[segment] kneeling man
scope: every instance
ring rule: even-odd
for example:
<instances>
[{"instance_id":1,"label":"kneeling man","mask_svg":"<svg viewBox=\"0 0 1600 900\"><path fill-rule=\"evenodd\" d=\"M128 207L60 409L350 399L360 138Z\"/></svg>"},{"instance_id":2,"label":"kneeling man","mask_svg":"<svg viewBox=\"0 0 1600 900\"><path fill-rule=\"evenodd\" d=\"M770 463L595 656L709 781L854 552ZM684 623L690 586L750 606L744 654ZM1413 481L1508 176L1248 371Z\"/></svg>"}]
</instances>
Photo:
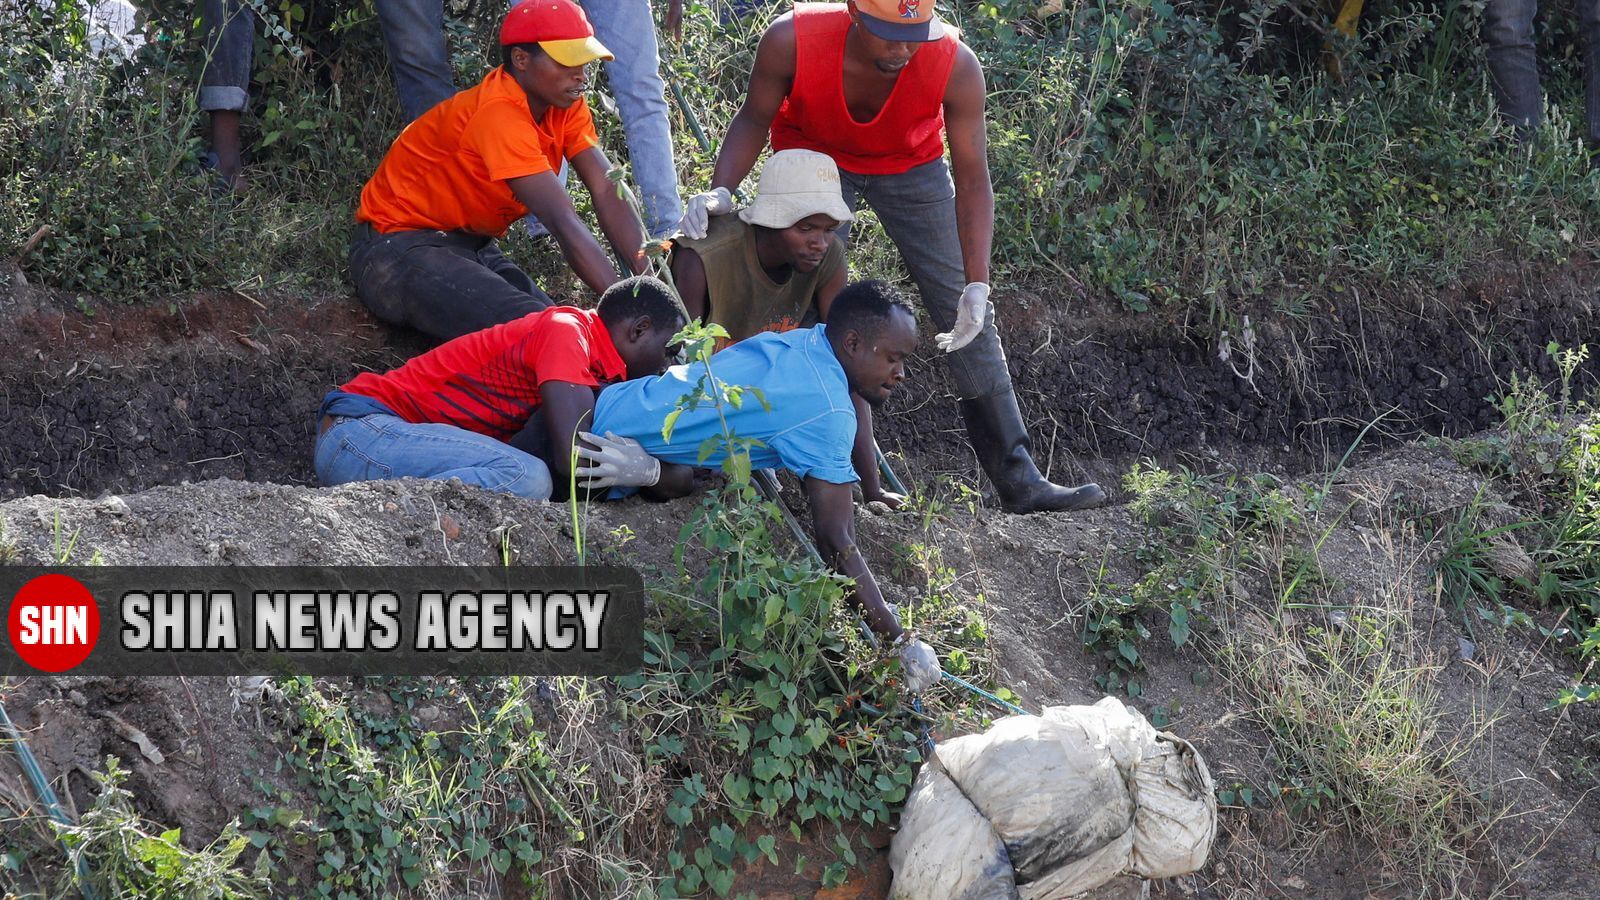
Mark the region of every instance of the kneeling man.
<instances>
[{"instance_id":1,"label":"kneeling man","mask_svg":"<svg viewBox=\"0 0 1600 900\"><path fill-rule=\"evenodd\" d=\"M701 461L701 443L723 434L724 424L739 437L759 440L749 453L754 468L788 468L804 481L819 550L830 568L856 581L854 597L870 627L888 641L899 642L908 684L914 692L928 688L940 677L937 659L926 643L910 640L886 603L855 542L852 487L858 479L851 457L858 427L851 392L874 406L881 405L905 377L905 362L917 345L917 323L911 307L888 285L877 280L849 284L833 301L827 323L812 328L758 334L713 355L710 369L721 384L760 389L766 405L747 395L741 407L718 409L703 404L678 415L669 441L662 434L664 420L695 387L707 370L703 363L674 366L661 375L618 384L603 390L595 407L595 434L582 435L600 450L578 446L579 456L595 464L578 468L579 477L594 477L593 486L654 486L666 493L688 492L692 465L719 465L728 456L725 445Z\"/></svg>"},{"instance_id":2,"label":"kneeling man","mask_svg":"<svg viewBox=\"0 0 1600 900\"><path fill-rule=\"evenodd\" d=\"M512 7L501 27L502 62L478 84L434 106L400 133L362 193L349 257L350 273L362 301L378 318L446 340L506 322L551 306L550 298L497 247L496 240L517 220L532 211L555 238L572 270L598 295L619 278L604 250L577 214L557 172L565 160L587 186L602 230L616 251L638 273L643 272L642 233L636 218L607 178L610 163L599 147L594 122L584 99L590 62L612 56L597 40L581 8L571 0L531 0Z\"/></svg>"},{"instance_id":3,"label":"kneeling man","mask_svg":"<svg viewBox=\"0 0 1600 900\"><path fill-rule=\"evenodd\" d=\"M315 450L315 470L322 485L406 477L450 479L539 500L551 497L552 471L563 480L569 475L572 437L594 414L594 389L619 380L661 373L669 363L669 340L686 322L681 306L661 281L635 276L606 290L596 310L556 307L452 340L385 374L363 373L323 398ZM542 435L547 446L537 456L507 443L525 431Z\"/></svg>"}]
</instances>

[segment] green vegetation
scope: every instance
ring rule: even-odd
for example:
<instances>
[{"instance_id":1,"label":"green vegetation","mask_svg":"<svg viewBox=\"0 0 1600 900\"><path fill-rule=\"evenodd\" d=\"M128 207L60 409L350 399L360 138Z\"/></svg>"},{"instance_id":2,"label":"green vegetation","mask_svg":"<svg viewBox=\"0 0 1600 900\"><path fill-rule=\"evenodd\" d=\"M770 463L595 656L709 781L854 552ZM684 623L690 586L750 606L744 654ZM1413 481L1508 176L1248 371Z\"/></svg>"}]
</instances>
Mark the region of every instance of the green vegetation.
<instances>
[{"instance_id":1,"label":"green vegetation","mask_svg":"<svg viewBox=\"0 0 1600 900\"><path fill-rule=\"evenodd\" d=\"M779 839L799 842L825 884L840 884L856 863L864 832L887 823L910 789L929 723L972 728L982 722L969 697L936 692L915 710L903 703L895 662L858 639L856 618L843 602L847 584L785 539L781 510L758 496L751 480L748 440L725 428L701 454L729 447L726 488L707 496L679 534L673 571L654 577L643 672L602 683L580 679L386 679L343 690L305 677L280 682L290 707L287 750L279 767L293 787L262 781L268 802L250 810L244 824L275 887L327 897L491 891L519 884L539 897L560 888L596 896L729 895L741 870L760 859L777 866ZM966 669L975 668L984 633L948 590L931 589L908 618ZM710 365L681 408L709 405L720 411L760 396L716 379ZM707 364L719 329L693 325L680 335L691 358ZM930 578L953 578L934 556L927 560Z\"/></svg>"},{"instance_id":2,"label":"green vegetation","mask_svg":"<svg viewBox=\"0 0 1600 900\"><path fill-rule=\"evenodd\" d=\"M134 796L124 785L129 775L115 756L107 756L104 771L94 773L97 789L92 803L72 826L59 825L44 818L16 818L0 834L0 879L25 875L48 896L89 895L108 897L238 898L265 896L268 885L264 867L245 872L239 858L248 850L250 841L239 831L237 820L230 822L214 840L197 850L184 846L180 829L156 829L134 809ZM14 812L30 806L7 791L0 798ZM81 878L72 877L75 869L83 873Z\"/></svg>"},{"instance_id":3,"label":"green vegetation","mask_svg":"<svg viewBox=\"0 0 1600 900\"><path fill-rule=\"evenodd\" d=\"M1067 273L1135 310L1194 307L1199 319L1221 325L1259 301L1302 314L1328 294L1408 282L1425 285L1451 283L1494 254L1556 261L1595 248L1599 194L1578 137L1577 55L1562 52L1575 34L1558 24L1541 39L1555 115L1533 146L1518 149L1496 121L1483 77L1477 3L1398 0L1368 4L1357 41L1335 47L1344 77L1335 80L1321 66L1319 25L1282 0L1257 0L1241 6L1148 0L1116 5L1080 0L1040 19L1032 3L984 1L946 7L986 65L990 92L990 152L998 199L997 261L1004 280L1048 279ZM243 200L218 196L200 166L206 117L194 105L201 44L192 3L146 2L155 39L129 63L91 58L70 4L20 5L0 56L7 91L0 104L0 244L16 247L46 223L53 231L23 261L29 275L57 287L112 296L151 295L195 288L333 288L341 278L347 224L358 192L400 125L369 0L305 6L285 0L252 4L275 17L270 35L258 39L255 94L245 120L250 192ZM716 140L738 104L759 30L779 7L724 24L709 5L690 4L682 45L663 40L667 66L708 134ZM484 71L500 6L452 3L447 24L461 85ZM703 187L711 162L674 109L685 191ZM855 248L858 270L892 275L895 255L869 220ZM531 266L560 267L517 230L511 248ZM620 127L600 103L603 140L620 157Z\"/></svg>"},{"instance_id":4,"label":"green vegetation","mask_svg":"<svg viewBox=\"0 0 1600 900\"><path fill-rule=\"evenodd\" d=\"M263 787L268 803L252 807L244 817L250 841L261 848L276 889L327 897L387 895L401 889L452 892L466 886L483 892L496 882L513 883L545 858L542 848L583 840L585 825L570 811L592 780L578 772L557 773L554 755L568 748L545 737L538 720L540 686L532 679L377 679L348 692L302 677L280 682L291 712L289 746L278 765L299 789ZM582 683L575 683L572 702L582 707L591 702Z\"/></svg>"},{"instance_id":5,"label":"green vegetation","mask_svg":"<svg viewBox=\"0 0 1600 900\"><path fill-rule=\"evenodd\" d=\"M1318 554L1329 535L1360 501L1331 505L1328 488L1292 490L1271 477L1225 478L1170 471L1145 464L1128 476L1136 509L1152 527L1151 542L1138 555L1153 570L1131 596L1172 598L1140 605L1153 613L1167 612L1174 626L1173 640L1188 636L1190 621L1209 625L1196 634L1205 653L1245 696L1249 717L1266 738L1264 756L1272 771L1260 786L1236 781L1219 788L1219 801L1248 808L1278 802L1307 837L1335 828L1362 839L1381 855L1385 872L1404 873L1411 887L1430 894L1464 890L1472 870L1462 850L1478 842L1495 820L1458 774L1458 764L1480 741L1493 717L1479 712L1464 730L1443 728L1438 673L1410 603L1415 550L1397 542L1379 554L1380 577L1352 592L1323 575Z\"/></svg>"},{"instance_id":6,"label":"green vegetation","mask_svg":"<svg viewBox=\"0 0 1600 900\"><path fill-rule=\"evenodd\" d=\"M1454 442L1457 458L1487 473L1535 514L1471 537L1479 541L1515 532L1521 552L1514 577L1502 580L1479 579L1465 590L1497 603L1503 594L1513 594L1561 610L1562 624L1549 630L1550 637L1576 637L1576 644L1568 645L1584 666L1578 682L1554 699L1557 704L1600 699L1593 669L1600 663L1600 408L1574 392L1573 378L1590 353L1587 345L1564 349L1553 343L1546 350L1556 367L1557 377L1548 384L1534 376L1515 377L1496 403L1506 420L1502 433ZM1447 571L1464 569L1479 553L1447 555Z\"/></svg>"}]
</instances>

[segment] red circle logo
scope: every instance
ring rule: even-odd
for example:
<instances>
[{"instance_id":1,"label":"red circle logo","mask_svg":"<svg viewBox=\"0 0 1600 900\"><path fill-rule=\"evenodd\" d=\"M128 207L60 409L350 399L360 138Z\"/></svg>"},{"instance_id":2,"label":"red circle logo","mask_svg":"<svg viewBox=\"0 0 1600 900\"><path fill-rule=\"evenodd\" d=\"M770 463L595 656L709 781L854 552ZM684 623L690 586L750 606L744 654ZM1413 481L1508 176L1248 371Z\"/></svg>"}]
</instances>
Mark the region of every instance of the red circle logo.
<instances>
[{"instance_id":1,"label":"red circle logo","mask_svg":"<svg viewBox=\"0 0 1600 900\"><path fill-rule=\"evenodd\" d=\"M31 579L16 594L11 604L8 617L8 633L12 646L20 657L33 668L46 672L59 673L76 667L88 657L96 643L100 628L98 608L91 593L78 581L66 575L48 574Z\"/></svg>"}]
</instances>

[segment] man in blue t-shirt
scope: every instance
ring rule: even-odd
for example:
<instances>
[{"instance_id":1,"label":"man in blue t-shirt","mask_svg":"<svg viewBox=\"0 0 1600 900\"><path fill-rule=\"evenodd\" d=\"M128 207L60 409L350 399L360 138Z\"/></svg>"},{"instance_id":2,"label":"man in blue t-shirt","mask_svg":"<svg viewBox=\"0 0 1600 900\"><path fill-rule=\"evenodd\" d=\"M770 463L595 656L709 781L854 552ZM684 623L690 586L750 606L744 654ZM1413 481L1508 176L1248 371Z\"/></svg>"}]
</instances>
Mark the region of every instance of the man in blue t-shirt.
<instances>
[{"instance_id":1,"label":"man in blue t-shirt","mask_svg":"<svg viewBox=\"0 0 1600 900\"><path fill-rule=\"evenodd\" d=\"M723 435L723 417L735 437L759 440L750 453L754 468L787 468L803 479L821 557L836 571L856 581L855 598L872 630L899 645L908 687L915 692L930 686L940 677L936 656L924 642L909 640L883 596L855 543L852 487L858 480L851 456L857 429L851 391L873 406L881 405L905 377L905 362L918 343L914 311L892 287L878 280L847 285L833 301L827 324L779 333L762 333L724 349L711 358L711 373L724 385L759 389L767 401L764 405L748 393L739 408L702 406L679 413L668 442L662 435L664 421L707 372L702 363L671 367L665 374L612 385L601 393L595 406L595 434L581 435L600 449L577 448L588 464L575 471L593 487L649 487L656 498L688 493L694 465L720 465L728 453L720 440L714 453L701 461L702 442Z\"/></svg>"}]
</instances>

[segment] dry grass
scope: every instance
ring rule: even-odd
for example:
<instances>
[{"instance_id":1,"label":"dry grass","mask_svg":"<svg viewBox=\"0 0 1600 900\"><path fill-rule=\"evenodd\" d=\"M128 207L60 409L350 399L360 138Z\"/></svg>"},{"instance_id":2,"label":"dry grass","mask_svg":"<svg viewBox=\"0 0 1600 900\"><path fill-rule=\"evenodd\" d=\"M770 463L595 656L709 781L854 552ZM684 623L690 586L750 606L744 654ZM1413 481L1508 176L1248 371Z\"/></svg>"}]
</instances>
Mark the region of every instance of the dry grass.
<instances>
[{"instance_id":1,"label":"dry grass","mask_svg":"<svg viewBox=\"0 0 1600 900\"><path fill-rule=\"evenodd\" d=\"M1336 835L1375 852L1375 869L1393 877L1390 887L1420 896L1481 897L1504 882L1506 870L1486 836L1510 811L1492 807L1464 776L1464 763L1479 750L1499 716L1485 689L1479 696L1445 698L1440 677L1451 651L1429 641L1442 611L1428 590L1431 549L1402 524L1382 522L1382 505L1372 506L1379 527L1358 531L1366 577L1360 585L1340 585L1316 571L1285 579L1288 543L1261 545L1250 570L1229 573L1252 587L1243 595L1262 599L1219 604L1217 656L1242 696L1250 718L1270 739L1266 760L1274 770L1283 806L1293 815L1295 845L1309 852ZM1306 537L1318 551L1345 515L1335 510L1325 531ZM1380 505L1384 493L1375 491L1352 502Z\"/></svg>"}]
</instances>

